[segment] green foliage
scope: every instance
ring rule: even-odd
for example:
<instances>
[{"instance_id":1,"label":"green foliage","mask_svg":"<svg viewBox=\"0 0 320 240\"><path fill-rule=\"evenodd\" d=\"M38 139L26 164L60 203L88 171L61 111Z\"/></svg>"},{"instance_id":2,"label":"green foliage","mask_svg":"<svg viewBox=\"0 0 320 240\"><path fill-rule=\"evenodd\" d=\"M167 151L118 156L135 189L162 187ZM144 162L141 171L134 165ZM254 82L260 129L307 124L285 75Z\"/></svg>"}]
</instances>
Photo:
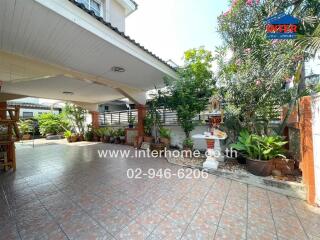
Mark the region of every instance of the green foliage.
<instances>
[{"instance_id":1,"label":"green foliage","mask_svg":"<svg viewBox=\"0 0 320 240\"><path fill-rule=\"evenodd\" d=\"M193 140L190 138L186 138L183 142L183 147L185 148L192 149L194 145L194 144Z\"/></svg>"},{"instance_id":2,"label":"green foliage","mask_svg":"<svg viewBox=\"0 0 320 240\"><path fill-rule=\"evenodd\" d=\"M232 144L229 146L243 153L252 159L265 160L269 160L273 159L277 157L285 157L284 155L285 151L284 146L287 142L283 141L283 138L279 136L262 136L251 134L247 131L241 131L238 140L235 144Z\"/></svg>"},{"instance_id":3,"label":"green foliage","mask_svg":"<svg viewBox=\"0 0 320 240\"><path fill-rule=\"evenodd\" d=\"M148 111L146 116L144 120L145 124L145 132L148 136L152 136L152 133L156 134L155 135L155 143L159 143L159 130L161 126L161 116L159 110L160 106L158 101L157 100L153 100L148 103Z\"/></svg>"},{"instance_id":4,"label":"green foliage","mask_svg":"<svg viewBox=\"0 0 320 240\"><path fill-rule=\"evenodd\" d=\"M129 116L128 123L132 125L134 125L136 122L136 118L133 116Z\"/></svg>"},{"instance_id":5,"label":"green foliage","mask_svg":"<svg viewBox=\"0 0 320 240\"><path fill-rule=\"evenodd\" d=\"M190 132L194 129L195 125L193 121L196 115L203 111L207 108L209 98L212 96L215 83L213 79L213 74L211 70L213 58L211 52L201 48L199 49L192 49L186 52L184 57L185 63L184 67L178 70L178 79L165 78L166 90L159 91L158 103L169 109L176 111L179 124L180 124L184 131L187 138L190 138Z\"/></svg>"},{"instance_id":6,"label":"green foliage","mask_svg":"<svg viewBox=\"0 0 320 240\"><path fill-rule=\"evenodd\" d=\"M117 135L120 137L125 136L125 130L123 128L119 128L117 131Z\"/></svg>"},{"instance_id":7,"label":"green foliage","mask_svg":"<svg viewBox=\"0 0 320 240\"><path fill-rule=\"evenodd\" d=\"M50 112L51 113L44 113L36 117L39 123L39 130L41 134L41 135L52 134L57 134L63 132L70 127L69 126L68 120L67 122L62 114L54 114Z\"/></svg>"},{"instance_id":8,"label":"green foliage","mask_svg":"<svg viewBox=\"0 0 320 240\"><path fill-rule=\"evenodd\" d=\"M105 128L99 128L94 130L94 132L98 137L102 137L111 136L111 133L112 129L107 127L103 127Z\"/></svg>"},{"instance_id":9,"label":"green foliage","mask_svg":"<svg viewBox=\"0 0 320 240\"><path fill-rule=\"evenodd\" d=\"M109 133L110 137L117 137L117 133L116 129L110 128Z\"/></svg>"},{"instance_id":10,"label":"green foliage","mask_svg":"<svg viewBox=\"0 0 320 240\"><path fill-rule=\"evenodd\" d=\"M285 12L300 17L304 15L295 4L289 1L279 1L267 0L258 2L254 1L250 5L244 0L234 1L230 11L220 16L218 30L224 41L224 46L217 49L216 59L219 69L217 76L218 96L225 101L226 121L234 130L234 136L238 134L238 129L245 128L257 134L270 134L270 123L275 119L279 117L279 111L282 106L288 104L293 107L298 98L308 93L302 89L302 81L300 81L301 69L301 64L305 57L303 49L297 46L295 40L277 40L273 41L267 40L265 30L265 19L280 12ZM289 89L284 89L285 82L293 82L293 88ZM286 119L279 128L277 131L281 135ZM308 1L302 0L296 2L303 3L306 7ZM306 31L307 27L303 27L303 31Z\"/></svg>"},{"instance_id":11,"label":"green foliage","mask_svg":"<svg viewBox=\"0 0 320 240\"><path fill-rule=\"evenodd\" d=\"M91 130L87 130L89 131L85 132L85 141L92 141L94 136L94 132Z\"/></svg>"},{"instance_id":12,"label":"green foliage","mask_svg":"<svg viewBox=\"0 0 320 240\"><path fill-rule=\"evenodd\" d=\"M171 130L167 128L161 127L160 127L159 131L160 137L164 138L168 138L169 140L171 137Z\"/></svg>"},{"instance_id":13,"label":"green foliage","mask_svg":"<svg viewBox=\"0 0 320 240\"><path fill-rule=\"evenodd\" d=\"M30 119L26 120L20 120L18 124L19 130L22 135L28 134L33 132L34 130L33 123L34 122Z\"/></svg>"},{"instance_id":14,"label":"green foliage","mask_svg":"<svg viewBox=\"0 0 320 240\"><path fill-rule=\"evenodd\" d=\"M86 110L81 107L71 104L66 104L63 110L63 113L73 128L75 132L82 134L85 132L85 120L87 112L87 110Z\"/></svg>"},{"instance_id":15,"label":"green foliage","mask_svg":"<svg viewBox=\"0 0 320 240\"><path fill-rule=\"evenodd\" d=\"M152 134L153 120L151 114L147 113L147 114L144 119L144 132L147 136L151 136Z\"/></svg>"},{"instance_id":16,"label":"green foliage","mask_svg":"<svg viewBox=\"0 0 320 240\"><path fill-rule=\"evenodd\" d=\"M72 136L72 132L69 130L68 130L64 132L64 137L66 138L70 138Z\"/></svg>"}]
</instances>

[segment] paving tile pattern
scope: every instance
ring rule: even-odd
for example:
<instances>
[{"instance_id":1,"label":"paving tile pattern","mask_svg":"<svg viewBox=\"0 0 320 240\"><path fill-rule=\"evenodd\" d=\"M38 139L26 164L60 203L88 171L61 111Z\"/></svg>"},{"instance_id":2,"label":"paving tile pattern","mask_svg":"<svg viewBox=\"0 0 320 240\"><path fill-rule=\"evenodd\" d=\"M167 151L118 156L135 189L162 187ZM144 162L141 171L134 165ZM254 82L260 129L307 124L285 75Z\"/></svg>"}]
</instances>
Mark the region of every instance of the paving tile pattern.
<instances>
[{"instance_id":1,"label":"paving tile pattern","mask_svg":"<svg viewBox=\"0 0 320 240\"><path fill-rule=\"evenodd\" d=\"M159 178L128 179L125 174L128 168L141 168L145 173L149 168L160 169L169 168L173 171L177 171L179 167L169 164L163 159L132 158L126 159L98 159L97 150L106 148L129 149L125 146L107 145L98 144L87 146L71 146L61 145L37 146L33 149L26 147L17 150L18 170L14 173L0 173L0 239L98 239L149 239L180 239L199 240L203 239L264 240L320 239L320 210L307 206L305 202L259 188L216 176L211 175L206 179L180 179L173 177L169 179Z\"/></svg>"}]
</instances>

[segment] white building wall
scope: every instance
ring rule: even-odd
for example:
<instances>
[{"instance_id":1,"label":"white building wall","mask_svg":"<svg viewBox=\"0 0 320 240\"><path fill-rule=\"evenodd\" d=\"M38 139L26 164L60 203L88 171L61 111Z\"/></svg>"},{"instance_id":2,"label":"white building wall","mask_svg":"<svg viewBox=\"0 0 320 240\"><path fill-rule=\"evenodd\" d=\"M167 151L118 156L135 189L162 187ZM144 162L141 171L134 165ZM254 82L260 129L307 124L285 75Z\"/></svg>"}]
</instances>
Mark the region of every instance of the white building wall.
<instances>
[{"instance_id":1,"label":"white building wall","mask_svg":"<svg viewBox=\"0 0 320 240\"><path fill-rule=\"evenodd\" d=\"M171 125L169 126L165 126L165 128L167 128L171 130L171 145L173 146L177 146L181 148L182 148L182 145L185 138L185 134L180 126L176 125ZM197 139L193 139L194 143L194 148L197 149L202 150L206 150L206 144L205 140ZM191 132L191 136L197 134L203 134L203 133L208 131L208 126L198 126Z\"/></svg>"},{"instance_id":2,"label":"white building wall","mask_svg":"<svg viewBox=\"0 0 320 240\"><path fill-rule=\"evenodd\" d=\"M110 22L113 26L118 28L119 30L124 32L125 30L125 8L120 5L116 0L107 0L109 7L109 17Z\"/></svg>"},{"instance_id":3,"label":"white building wall","mask_svg":"<svg viewBox=\"0 0 320 240\"><path fill-rule=\"evenodd\" d=\"M59 114L59 111L57 110L52 110L54 111L48 110L36 109L20 108L20 118L23 118L23 113L26 112L32 112L33 116L34 117L42 113L47 113L52 112L54 114Z\"/></svg>"}]
</instances>

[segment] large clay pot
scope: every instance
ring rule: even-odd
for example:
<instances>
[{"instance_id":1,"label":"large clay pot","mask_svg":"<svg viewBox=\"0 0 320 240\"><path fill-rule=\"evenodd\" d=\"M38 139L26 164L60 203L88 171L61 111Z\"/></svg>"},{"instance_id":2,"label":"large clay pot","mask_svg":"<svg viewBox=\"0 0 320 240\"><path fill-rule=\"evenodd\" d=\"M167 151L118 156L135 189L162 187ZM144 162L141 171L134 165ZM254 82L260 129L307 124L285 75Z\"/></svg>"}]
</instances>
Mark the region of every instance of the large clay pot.
<instances>
[{"instance_id":1,"label":"large clay pot","mask_svg":"<svg viewBox=\"0 0 320 240\"><path fill-rule=\"evenodd\" d=\"M255 175L260 176L269 176L272 174L273 166L273 160L264 161L247 158L246 160L247 164L247 168L249 172Z\"/></svg>"},{"instance_id":2,"label":"large clay pot","mask_svg":"<svg viewBox=\"0 0 320 240\"><path fill-rule=\"evenodd\" d=\"M143 141L145 142L152 143L154 139L153 137L149 136L144 136Z\"/></svg>"},{"instance_id":3,"label":"large clay pot","mask_svg":"<svg viewBox=\"0 0 320 240\"><path fill-rule=\"evenodd\" d=\"M78 139L78 141L84 141L84 135L83 134L79 134Z\"/></svg>"},{"instance_id":4,"label":"large clay pot","mask_svg":"<svg viewBox=\"0 0 320 240\"><path fill-rule=\"evenodd\" d=\"M153 151L158 151L156 152L161 153L159 152L165 149L165 145L162 143L152 143L150 146L150 150Z\"/></svg>"},{"instance_id":5,"label":"large clay pot","mask_svg":"<svg viewBox=\"0 0 320 240\"><path fill-rule=\"evenodd\" d=\"M238 154L237 158L236 158L238 163L241 164L246 164L246 161L247 159L242 153L238 152Z\"/></svg>"},{"instance_id":6,"label":"large clay pot","mask_svg":"<svg viewBox=\"0 0 320 240\"><path fill-rule=\"evenodd\" d=\"M77 135L73 135L72 137L71 135L71 142L77 142L78 140L78 136Z\"/></svg>"},{"instance_id":7,"label":"large clay pot","mask_svg":"<svg viewBox=\"0 0 320 240\"><path fill-rule=\"evenodd\" d=\"M32 138L33 137L29 134L25 134L22 136L22 140L31 140Z\"/></svg>"},{"instance_id":8,"label":"large clay pot","mask_svg":"<svg viewBox=\"0 0 320 240\"><path fill-rule=\"evenodd\" d=\"M110 136L104 136L103 139L104 144L105 143L109 143L110 141Z\"/></svg>"},{"instance_id":9,"label":"large clay pot","mask_svg":"<svg viewBox=\"0 0 320 240\"><path fill-rule=\"evenodd\" d=\"M160 138L160 142L164 144L164 145L168 147L169 145L170 147L170 139L168 138Z\"/></svg>"}]
</instances>

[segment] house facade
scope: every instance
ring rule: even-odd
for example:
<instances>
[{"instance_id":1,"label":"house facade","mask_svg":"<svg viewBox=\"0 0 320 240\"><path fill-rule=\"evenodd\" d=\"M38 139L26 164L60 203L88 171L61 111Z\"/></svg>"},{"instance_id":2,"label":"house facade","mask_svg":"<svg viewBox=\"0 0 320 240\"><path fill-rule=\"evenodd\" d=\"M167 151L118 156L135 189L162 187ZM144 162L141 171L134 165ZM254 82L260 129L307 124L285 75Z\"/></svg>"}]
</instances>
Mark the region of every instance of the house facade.
<instances>
[{"instance_id":1,"label":"house facade","mask_svg":"<svg viewBox=\"0 0 320 240\"><path fill-rule=\"evenodd\" d=\"M113 26L118 28L120 32L125 32L125 20L127 16L128 16L132 13L137 10L137 6L138 6L134 1L130 0L76 0L76 2L82 4L88 9L94 12L96 16L102 17L105 21L111 23Z\"/></svg>"}]
</instances>

